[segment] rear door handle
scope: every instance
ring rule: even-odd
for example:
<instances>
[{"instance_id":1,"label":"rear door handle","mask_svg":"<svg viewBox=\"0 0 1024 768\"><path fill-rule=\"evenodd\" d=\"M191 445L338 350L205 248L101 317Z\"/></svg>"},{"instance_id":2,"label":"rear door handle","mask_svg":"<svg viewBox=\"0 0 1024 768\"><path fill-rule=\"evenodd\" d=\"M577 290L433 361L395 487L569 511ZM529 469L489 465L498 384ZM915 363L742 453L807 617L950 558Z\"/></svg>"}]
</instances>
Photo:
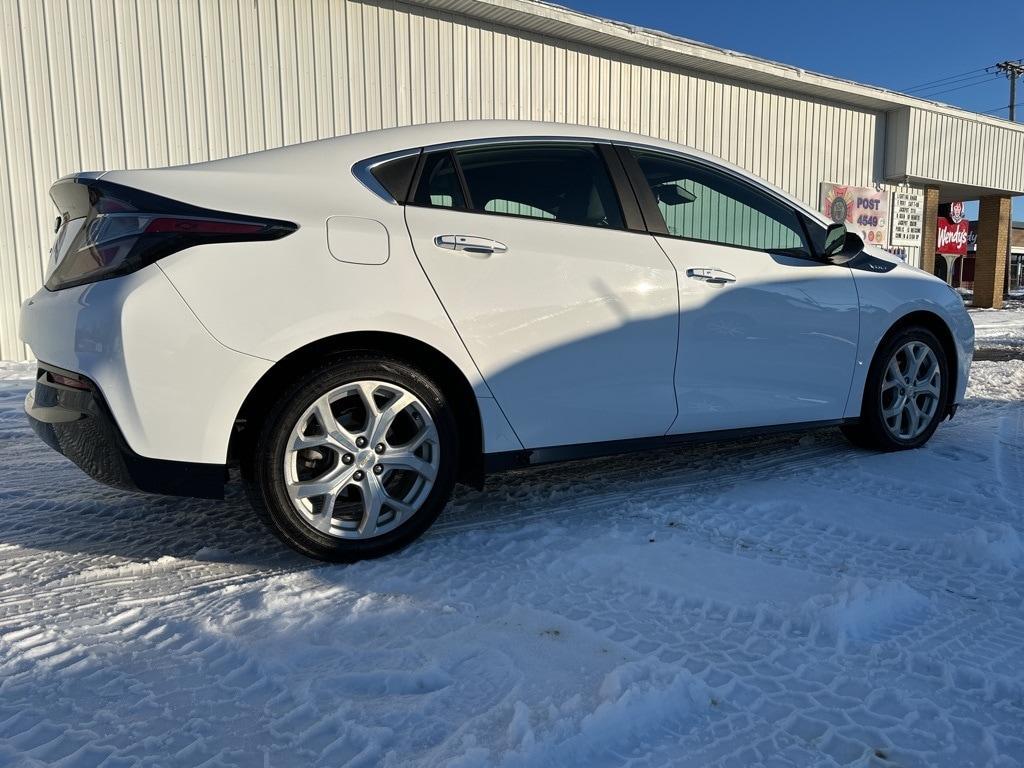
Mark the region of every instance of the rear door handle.
<instances>
[{"instance_id":1,"label":"rear door handle","mask_svg":"<svg viewBox=\"0 0 1024 768\"><path fill-rule=\"evenodd\" d=\"M712 268L690 268L686 270L686 277L712 284L722 284L736 282L736 277L732 274L720 269Z\"/></svg>"},{"instance_id":2,"label":"rear door handle","mask_svg":"<svg viewBox=\"0 0 1024 768\"><path fill-rule=\"evenodd\" d=\"M458 235L439 235L434 238L434 243L437 247L450 250L464 251L469 253L486 254L505 253L507 249L506 245L495 240L481 237Z\"/></svg>"}]
</instances>

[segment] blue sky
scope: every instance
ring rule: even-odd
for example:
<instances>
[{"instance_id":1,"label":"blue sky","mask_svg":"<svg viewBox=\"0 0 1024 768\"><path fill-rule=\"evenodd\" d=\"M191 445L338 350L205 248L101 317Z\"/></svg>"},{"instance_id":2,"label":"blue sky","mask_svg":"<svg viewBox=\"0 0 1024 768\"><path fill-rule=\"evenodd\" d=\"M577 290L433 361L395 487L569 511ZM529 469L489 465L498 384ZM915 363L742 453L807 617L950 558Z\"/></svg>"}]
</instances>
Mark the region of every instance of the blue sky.
<instances>
[{"instance_id":1,"label":"blue sky","mask_svg":"<svg viewBox=\"0 0 1024 768\"><path fill-rule=\"evenodd\" d=\"M1024 58L1024 0L977 0L972 3L950 0L901 0L839 3L832 0L785 0L779 3L750 0L679 1L655 0L559 0L560 4L584 12L669 32L680 36L855 81L901 90L940 80L944 81L913 92L965 108L1007 118L1008 88L1007 78L978 71L1001 60ZM1018 121L1024 121L1024 78L1018 81ZM1017 198L1014 207L1015 218L1024 220L1024 198Z\"/></svg>"}]
</instances>

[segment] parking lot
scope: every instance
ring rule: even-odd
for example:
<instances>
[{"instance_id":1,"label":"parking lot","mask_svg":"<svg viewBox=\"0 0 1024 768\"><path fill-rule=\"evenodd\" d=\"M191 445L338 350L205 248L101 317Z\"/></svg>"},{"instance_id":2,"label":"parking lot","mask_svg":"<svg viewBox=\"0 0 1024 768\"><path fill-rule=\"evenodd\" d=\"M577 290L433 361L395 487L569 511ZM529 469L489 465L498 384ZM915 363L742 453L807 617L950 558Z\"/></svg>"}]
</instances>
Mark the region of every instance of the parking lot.
<instances>
[{"instance_id":1,"label":"parking lot","mask_svg":"<svg viewBox=\"0 0 1024 768\"><path fill-rule=\"evenodd\" d=\"M97 485L33 437L20 410L33 373L29 364L4 364L0 385L0 765L124 765L743 765L776 759L800 764L1019 765L1024 752L1024 361L1011 356L976 363L966 406L920 451L882 455L857 451L832 430L528 470L492 478L485 493L464 489L429 534L400 555L347 567L316 564L289 553L253 518L236 488L225 503L131 495ZM1024 344L1024 313L976 315L983 348Z\"/></svg>"}]
</instances>

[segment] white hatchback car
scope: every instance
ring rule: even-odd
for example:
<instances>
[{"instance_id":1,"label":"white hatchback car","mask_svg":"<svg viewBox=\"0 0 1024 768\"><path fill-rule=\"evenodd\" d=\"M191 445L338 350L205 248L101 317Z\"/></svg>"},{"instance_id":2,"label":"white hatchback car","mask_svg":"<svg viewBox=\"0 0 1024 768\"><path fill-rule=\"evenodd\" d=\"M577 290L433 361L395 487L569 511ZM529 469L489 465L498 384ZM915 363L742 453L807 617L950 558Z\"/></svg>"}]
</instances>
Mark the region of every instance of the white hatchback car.
<instances>
[{"instance_id":1,"label":"white hatchback car","mask_svg":"<svg viewBox=\"0 0 1024 768\"><path fill-rule=\"evenodd\" d=\"M457 480L480 486L488 471L768 430L840 425L855 443L883 450L919 447L964 398L973 350L973 327L959 296L941 281L902 263L748 173L676 144L606 130L541 123L485 121L409 127L348 136L184 167L79 174L58 180L50 192L60 212L45 288L24 304L20 331L41 363L25 409L41 438L103 483L151 492L221 498L230 464L237 462L253 505L285 542L314 558L345 561L388 553L419 537L443 509Z\"/></svg>"}]
</instances>

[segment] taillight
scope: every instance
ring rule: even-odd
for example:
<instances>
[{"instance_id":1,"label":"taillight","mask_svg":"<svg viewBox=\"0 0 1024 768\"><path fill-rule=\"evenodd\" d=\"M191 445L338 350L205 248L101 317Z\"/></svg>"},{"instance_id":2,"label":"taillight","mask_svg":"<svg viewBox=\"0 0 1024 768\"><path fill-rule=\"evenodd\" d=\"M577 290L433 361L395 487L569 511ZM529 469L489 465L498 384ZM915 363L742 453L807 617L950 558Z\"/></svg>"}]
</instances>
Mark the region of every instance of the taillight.
<instances>
[{"instance_id":1,"label":"taillight","mask_svg":"<svg viewBox=\"0 0 1024 768\"><path fill-rule=\"evenodd\" d=\"M85 179L77 182L88 191L88 205L78 205L78 210L86 209L84 220L47 279L46 288L55 290L111 278L133 272L177 251L203 244L276 239L295 231L297 227L294 223L204 209L101 180ZM73 210L66 200L77 193L62 182L50 192L58 205Z\"/></svg>"},{"instance_id":2,"label":"taillight","mask_svg":"<svg viewBox=\"0 0 1024 768\"><path fill-rule=\"evenodd\" d=\"M148 233L211 234L225 235L248 234L254 234L262 231L264 227L260 224L216 219L212 219L181 217L172 218L166 217L158 217L151 220L144 230Z\"/></svg>"}]
</instances>

